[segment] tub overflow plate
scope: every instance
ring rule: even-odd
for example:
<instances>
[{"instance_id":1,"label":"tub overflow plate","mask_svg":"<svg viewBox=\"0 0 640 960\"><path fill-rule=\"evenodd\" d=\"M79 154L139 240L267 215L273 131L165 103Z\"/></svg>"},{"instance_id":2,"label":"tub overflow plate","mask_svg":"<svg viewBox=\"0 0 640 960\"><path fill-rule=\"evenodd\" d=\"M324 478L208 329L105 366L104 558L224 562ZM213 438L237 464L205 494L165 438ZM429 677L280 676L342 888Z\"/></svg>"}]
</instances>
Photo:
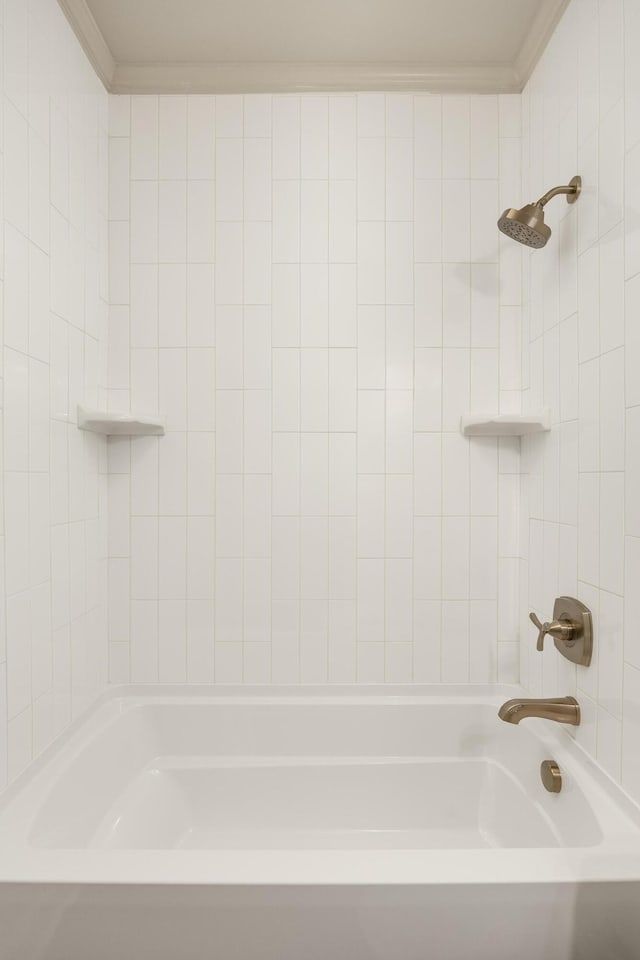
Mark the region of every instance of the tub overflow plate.
<instances>
[{"instance_id":1,"label":"tub overflow plate","mask_svg":"<svg viewBox=\"0 0 640 960\"><path fill-rule=\"evenodd\" d=\"M542 782L546 790L553 793L559 793L562 788L562 777L560 769L557 763L553 760L546 760L541 763L540 771Z\"/></svg>"}]
</instances>

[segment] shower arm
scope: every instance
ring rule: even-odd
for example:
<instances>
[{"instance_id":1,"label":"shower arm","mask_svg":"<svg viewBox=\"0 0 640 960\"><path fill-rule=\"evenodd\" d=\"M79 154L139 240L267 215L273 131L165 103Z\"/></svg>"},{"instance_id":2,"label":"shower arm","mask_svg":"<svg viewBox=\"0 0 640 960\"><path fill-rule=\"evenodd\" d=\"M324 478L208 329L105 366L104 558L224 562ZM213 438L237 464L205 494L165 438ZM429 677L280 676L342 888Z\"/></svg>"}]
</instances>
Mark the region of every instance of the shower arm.
<instances>
[{"instance_id":1,"label":"shower arm","mask_svg":"<svg viewBox=\"0 0 640 960\"><path fill-rule=\"evenodd\" d=\"M580 190L580 186L573 182L572 182L567 185L561 185L553 188L545 193L540 199L536 201L536 206L544 207L548 202L549 200L558 195L564 194L576 198ZM573 202L570 198L567 202Z\"/></svg>"}]
</instances>

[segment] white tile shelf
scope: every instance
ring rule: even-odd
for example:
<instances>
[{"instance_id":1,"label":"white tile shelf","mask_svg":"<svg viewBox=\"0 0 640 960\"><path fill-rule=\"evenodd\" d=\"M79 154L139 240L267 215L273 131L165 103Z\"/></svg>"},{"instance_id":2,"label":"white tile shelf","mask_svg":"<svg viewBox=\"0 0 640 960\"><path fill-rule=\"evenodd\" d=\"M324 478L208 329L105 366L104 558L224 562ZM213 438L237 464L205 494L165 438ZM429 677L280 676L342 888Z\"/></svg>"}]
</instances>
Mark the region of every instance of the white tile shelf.
<instances>
[{"instance_id":1,"label":"white tile shelf","mask_svg":"<svg viewBox=\"0 0 640 960\"><path fill-rule=\"evenodd\" d=\"M157 417L132 413L121 413L88 409L78 404L77 413L77 424L79 429L106 435L129 436L163 436L165 432L164 423Z\"/></svg>"},{"instance_id":2,"label":"white tile shelf","mask_svg":"<svg viewBox=\"0 0 640 960\"><path fill-rule=\"evenodd\" d=\"M460 428L463 435L468 436L490 436L499 437L528 435L534 433L549 431L551 427L550 411L548 409L534 414L505 414L501 415L471 414L461 416Z\"/></svg>"}]
</instances>

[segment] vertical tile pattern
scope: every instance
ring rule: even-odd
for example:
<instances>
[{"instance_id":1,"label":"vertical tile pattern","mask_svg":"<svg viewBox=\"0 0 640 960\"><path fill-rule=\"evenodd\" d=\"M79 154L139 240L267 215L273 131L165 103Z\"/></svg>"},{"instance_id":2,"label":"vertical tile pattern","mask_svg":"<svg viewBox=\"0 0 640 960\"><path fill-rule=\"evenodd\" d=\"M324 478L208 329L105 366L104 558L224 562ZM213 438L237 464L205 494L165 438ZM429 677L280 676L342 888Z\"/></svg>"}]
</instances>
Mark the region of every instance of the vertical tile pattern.
<instances>
[{"instance_id":1,"label":"vertical tile pattern","mask_svg":"<svg viewBox=\"0 0 640 960\"><path fill-rule=\"evenodd\" d=\"M110 441L110 659L114 679L236 682L415 681L516 679L517 517L519 446L482 440L472 445L458 433L459 416L469 408L512 407L518 395L521 297L511 249L507 280L501 278L501 250L494 227L503 180L512 183L520 136L519 98L350 94L295 96L112 98L110 210L118 258L130 250L129 267L112 265L111 390L165 416L169 430L163 440Z\"/></svg>"},{"instance_id":2,"label":"vertical tile pattern","mask_svg":"<svg viewBox=\"0 0 640 960\"><path fill-rule=\"evenodd\" d=\"M0 374L4 401L0 503L0 789L24 769L106 685L107 677L107 548L119 559L129 552L128 477L107 490L107 445L105 439L76 430L76 404L106 405L108 365L116 388L129 390L128 289L129 263L129 121L122 114L113 116L113 129L122 136L108 142L108 99L56 2L4 4L0 43L6 55L4 77L0 79L0 106L4 119L0 132L0 166L3 170L0 240L0 296L4 319L0 351ZM111 661L112 678L120 680L130 649L123 643ZM109 492L122 511L122 520L107 531L107 501ZM106 351L109 322L115 329L111 352ZM112 256L111 286L108 282L109 251ZM114 174L109 192L108 165Z\"/></svg>"},{"instance_id":3,"label":"vertical tile pattern","mask_svg":"<svg viewBox=\"0 0 640 960\"><path fill-rule=\"evenodd\" d=\"M524 253L522 401L525 410L543 404L551 409L553 428L548 436L523 440L520 557L521 597L520 611L522 678L534 695L575 694L584 708L585 721L575 736L592 755L639 800L637 712L637 676L640 665L637 597L640 574L640 529L637 492L640 442L638 298L640 276L637 177L638 109L637 63L631 52L640 38L640 24L633 3L570 4L524 92L522 141L523 177L522 200L580 173L584 191L575 207L554 200L547 216L554 233L544 251ZM590 669L576 668L555 655L552 648L541 657L536 653L532 628L525 621L529 609L548 619L556 594L573 593L590 606L594 615L596 651Z\"/></svg>"}]
</instances>

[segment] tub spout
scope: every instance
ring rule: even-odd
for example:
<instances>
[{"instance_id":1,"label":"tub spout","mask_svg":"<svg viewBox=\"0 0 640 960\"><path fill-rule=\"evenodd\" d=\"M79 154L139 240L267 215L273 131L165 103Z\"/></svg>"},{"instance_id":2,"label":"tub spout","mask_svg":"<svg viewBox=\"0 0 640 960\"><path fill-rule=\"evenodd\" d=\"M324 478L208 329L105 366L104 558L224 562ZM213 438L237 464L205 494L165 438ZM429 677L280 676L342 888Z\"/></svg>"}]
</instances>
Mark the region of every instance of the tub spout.
<instances>
[{"instance_id":1,"label":"tub spout","mask_svg":"<svg viewBox=\"0 0 640 960\"><path fill-rule=\"evenodd\" d=\"M576 699L572 697L537 699L512 699L505 702L500 708L498 714L501 720L509 723L518 724L521 720L531 717L535 717L553 720L557 722L578 726L580 722L580 708Z\"/></svg>"}]
</instances>

